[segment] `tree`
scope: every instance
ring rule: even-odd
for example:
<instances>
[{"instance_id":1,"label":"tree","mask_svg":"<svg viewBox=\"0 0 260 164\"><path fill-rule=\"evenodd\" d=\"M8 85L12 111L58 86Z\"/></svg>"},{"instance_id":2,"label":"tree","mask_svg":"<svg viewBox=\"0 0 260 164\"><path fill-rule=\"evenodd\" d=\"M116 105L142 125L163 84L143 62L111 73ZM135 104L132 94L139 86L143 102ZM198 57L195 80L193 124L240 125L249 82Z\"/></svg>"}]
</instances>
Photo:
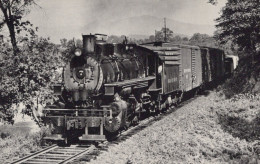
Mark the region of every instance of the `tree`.
<instances>
[{"instance_id":1,"label":"tree","mask_svg":"<svg viewBox=\"0 0 260 164\"><path fill-rule=\"evenodd\" d=\"M165 32L166 34L166 41L167 41L171 40L169 39L173 37L173 31L168 28L165 29L164 26L160 31L156 31L155 36L155 41L165 41Z\"/></svg>"},{"instance_id":2,"label":"tree","mask_svg":"<svg viewBox=\"0 0 260 164\"><path fill-rule=\"evenodd\" d=\"M121 36L111 35L109 37L108 35L107 42L110 43L122 43L124 39L124 36L119 37Z\"/></svg>"},{"instance_id":3,"label":"tree","mask_svg":"<svg viewBox=\"0 0 260 164\"><path fill-rule=\"evenodd\" d=\"M182 43L182 37L178 35L175 36L168 39L168 40L175 43Z\"/></svg>"},{"instance_id":4,"label":"tree","mask_svg":"<svg viewBox=\"0 0 260 164\"><path fill-rule=\"evenodd\" d=\"M42 104L46 104L50 100L52 100L52 91L50 88L51 85L58 82L61 77L58 70L63 66L62 54L57 51L57 46L52 43L48 39L35 36L28 39L24 39L20 46L20 50L19 55L13 57L12 51L7 44L0 45L0 52L3 56L3 60L0 61L0 71L0 81L0 115L2 115L3 119L9 122L12 118L15 112L15 108L11 108L13 104L18 104L21 102L26 106L25 113L30 114L35 106L37 106L37 103ZM35 101L36 98L39 101Z\"/></svg>"},{"instance_id":5,"label":"tree","mask_svg":"<svg viewBox=\"0 0 260 164\"><path fill-rule=\"evenodd\" d=\"M9 31L11 41L13 49L14 55L17 55L18 50L16 34L18 34L22 31L24 31L28 32L33 35L34 34L34 30L31 28L29 28L33 26L32 25L29 20L23 21L22 19L25 15L29 13L30 11L29 7L34 4L36 5L35 1L33 0L0 0L0 9L1 13L0 22L0 29L6 24Z\"/></svg>"},{"instance_id":6,"label":"tree","mask_svg":"<svg viewBox=\"0 0 260 164\"><path fill-rule=\"evenodd\" d=\"M189 43L189 44L194 45L204 46L213 47L218 47L217 41L212 37L208 36L210 35L204 34L196 33L190 38Z\"/></svg>"},{"instance_id":7,"label":"tree","mask_svg":"<svg viewBox=\"0 0 260 164\"><path fill-rule=\"evenodd\" d=\"M154 35L150 35L148 41L153 42L155 41L155 36Z\"/></svg>"},{"instance_id":8,"label":"tree","mask_svg":"<svg viewBox=\"0 0 260 164\"><path fill-rule=\"evenodd\" d=\"M68 62L70 60L71 54L74 54L75 48L81 48L83 47L83 43L82 40L78 39L72 39L68 40L64 38L60 40L61 44L61 46L59 50L60 54L61 52L61 57L62 61L60 61L64 64Z\"/></svg>"},{"instance_id":9,"label":"tree","mask_svg":"<svg viewBox=\"0 0 260 164\"><path fill-rule=\"evenodd\" d=\"M186 42L187 41L189 41L188 37L183 37L182 40Z\"/></svg>"},{"instance_id":10,"label":"tree","mask_svg":"<svg viewBox=\"0 0 260 164\"><path fill-rule=\"evenodd\" d=\"M260 0L228 0L227 4L222 10L222 14L217 20L217 27L219 31L217 37L222 43L226 43L229 41L231 41L239 46L241 50L245 50L252 53L252 59L254 59L254 54L257 54L257 50L260 46Z\"/></svg>"}]
</instances>

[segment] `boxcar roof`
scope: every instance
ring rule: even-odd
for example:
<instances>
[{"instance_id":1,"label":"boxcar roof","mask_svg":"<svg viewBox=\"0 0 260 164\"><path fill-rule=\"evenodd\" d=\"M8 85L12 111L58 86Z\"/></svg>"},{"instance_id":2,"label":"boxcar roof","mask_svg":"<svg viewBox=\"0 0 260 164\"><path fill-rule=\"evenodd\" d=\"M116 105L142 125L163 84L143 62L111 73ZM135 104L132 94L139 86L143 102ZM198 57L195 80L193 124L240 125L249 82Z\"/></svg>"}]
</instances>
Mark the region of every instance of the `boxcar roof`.
<instances>
[{"instance_id":1,"label":"boxcar roof","mask_svg":"<svg viewBox=\"0 0 260 164\"><path fill-rule=\"evenodd\" d=\"M210 47L206 46L198 46L202 49L218 50L223 51L225 51L223 49Z\"/></svg>"},{"instance_id":2,"label":"boxcar roof","mask_svg":"<svg viewBox=\"0 0 260 164\"><path fill-rule=\"evenodd\" d=\"M186 48L192 48L197 49L201 48L199 46L187 45L181 44L177 44L169 42L152 42L148 43L140 44L139 46L145 47L145 48L149 49L153 50L152 49L160 47L160 49L171 47Z\"/></svg>"},{"instance_id":3,"label":"boxcar roof","mask_svg":"<svg viewBox=\"0 0 260 164\"><path fill-rule=\"evenodd\" d=\"M198 50L200 48L197 46L185 45L181 44L177 44L166 42L150 42L152 43L147 43L139 45L137 46L140 48L146 51L150 52L159 56L176 56L181 55L180 49L181 50L183 48L190 48Z\"/></svg>"}]
</instances>

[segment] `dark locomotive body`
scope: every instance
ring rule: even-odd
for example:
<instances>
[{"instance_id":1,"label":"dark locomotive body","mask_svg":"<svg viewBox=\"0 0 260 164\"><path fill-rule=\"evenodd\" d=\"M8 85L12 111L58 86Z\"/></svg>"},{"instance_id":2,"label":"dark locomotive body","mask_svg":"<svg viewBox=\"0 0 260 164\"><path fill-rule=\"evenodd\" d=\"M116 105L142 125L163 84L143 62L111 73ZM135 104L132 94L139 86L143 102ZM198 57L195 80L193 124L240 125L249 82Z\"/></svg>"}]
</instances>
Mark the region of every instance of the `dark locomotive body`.
<instances>
[{"instance_id":1,"label":"dark locomotive body","mask_svg":"<svg viewBox=\"0 0 260 164\"><path fill-rule=\"evenodd\" d=\"M53 134L45 139L58 140L66 140L72 138L78 138L82 140L92 141L105 140L111 135L115 135L122 130L127 128L133 124L137 124L143 113L147 114L158 113L181 101L183 94L210 84L215 83L224 78L225 72L224 52L222 50L204 47L191 46L160 42L150 43L141 45L129 44L109 44L102 40L97 40L95 35L83 35L83 50L76 50L69 61L66 65L63 72L63 84L54 86L55 94L61 98L56 103L45 110L44 123L53 128Z\"/></svg>"},{"instance_id":2,"label":"dark locomotive body","mask_svg":"<svg viewBox=\"0 0 260 164\"><path fill-rule=\"evenodd\" d=\"M154 77L149 77L146 71L144 63L146 59L145 56L137 56L135 52L135 45L127 44L109 44L102 40L97 40L96 35L85 35L83 38L83 50L77 49L69 61L64 68L63 73L63 84L54 86L55 95L59 96L59 101L45 109L45 116L42 121L53 129L53 134L45 139L56 140L66 140L70 138L76 138L80 137L80 140L105 140L107 136L116 134L121 130L128 127L132 124L138 121L138 115L141 109L141 102L148 101L146 94L148 87L154 79Z\"/></svg>"}]
</instances>

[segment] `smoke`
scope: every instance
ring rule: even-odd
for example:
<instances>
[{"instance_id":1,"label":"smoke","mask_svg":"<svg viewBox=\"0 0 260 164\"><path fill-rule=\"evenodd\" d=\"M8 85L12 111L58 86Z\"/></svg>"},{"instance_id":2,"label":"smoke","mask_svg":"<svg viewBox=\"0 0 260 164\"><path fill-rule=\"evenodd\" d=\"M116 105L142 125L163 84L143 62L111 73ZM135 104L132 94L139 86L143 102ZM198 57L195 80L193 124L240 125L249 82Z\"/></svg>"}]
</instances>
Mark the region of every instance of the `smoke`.
<instances>
[{"instance_id":1,"label":"smoke","mask_svg":"<svg viewBox=\"0 0 260 164\"><path fill-rule=\"evenodd\" d=\"M83 33L109 32L118 21L124 21L125 19L143 16L152 16L161 19L165 17L175 20L199 24L213 24L213 20L217 17L220 8L207 3L208 0L72 0L45 0L43 1L39 1L39 6L41 6L42 10L37 9L32 11L29 17L31 21L34 25L39 27L39 34L43 36L50 36L53 41L58 42L62 38L71 38L73 37L80 38ZM131 24L126 24L127 28L134 30L133 28L146 28L144 27L131 27ZM220 3L227 0L219 0Z\"/></svg>"},{"instance_id":2,"label":"smoke","mask_svg":"<svg viewBox=\"0 0 260 164\"><path fill-rule=\"evenodd\" d=\"M160 17L166 17L172 15L177 11L182 9L185 5L187 2L187 0L108 0L110 1L104 0L96 0L89 2L85 2L88 7L89 10L86 10L86 14L91 17L96 19L103 20L115 20L144 15L148 15Z\"/></svg>"}]
</instances>

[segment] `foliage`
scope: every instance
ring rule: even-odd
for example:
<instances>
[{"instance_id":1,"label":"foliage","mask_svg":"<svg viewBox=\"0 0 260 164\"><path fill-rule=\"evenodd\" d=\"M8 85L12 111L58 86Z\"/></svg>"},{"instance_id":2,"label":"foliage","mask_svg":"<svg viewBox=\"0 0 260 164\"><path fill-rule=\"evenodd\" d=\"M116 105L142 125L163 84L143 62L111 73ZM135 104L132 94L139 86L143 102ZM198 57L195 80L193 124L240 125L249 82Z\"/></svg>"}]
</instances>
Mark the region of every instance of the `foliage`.
<instances>
[{"instance_id":1,"label":"foliage","mask_svg":"<svg viewBox=\"0 0 260 164\"><path fill-rule=\"evenodd\" d=\"M0 127L0 148L1 146L0 153L0 163L9 163L13 161L18 159L20 157L25 156L32 152L38 151L39 150L43 148L41 147L48 144L42 138L46 136L46 135L50 133L49 129L45 127L42 127L39 132L33 133L31 133L31 128L26 125L16 125L18 126L12 125L4 125Z\"/></svg>"},{"instance_id":2,"label":"foliage","mask_svg":"<svg viewBox=\"0 0 260 164\"><path fill-rule=\"evenodd\" d=\"M214 38L216 41L218 46L222 48L220 49L223 49L226 54L238 56L238 53L241 51L236 43L232 42L232 40L228 40L228 41L224 43L219 40L216 36L218 36L219 32L218 29L217 32L216 30L214 34Z\"/></svg>"},{"instance_id":3,"label":"foliage","mask_svg":"<svg viewBox=\"0 0 260 164\"><path fill-rule=\"evenodd\" d=\"M222 87L225 95L229 98L237 94L250 92L251 93L260 93L260 73L259 75L260 69L259 65L260 49L260 0L228 0L225 6L222 10L221 16L216 20L218 29L215 34L216 39L218 39L226 51L227 49L230 54L230 50L238 54L239 58L239 64L232 78L227 80L225 84Z\"/></svg>"},{"instance_id":4,"label":"foliage","mask_svg":"<svg viewBox=\"0 0 260 164\"><path fill-rule=\"evenodd\" d=\"M259 81L260 73L260 61L257 61L251 64L249 64L251 60L251 57L249 56L245 56L241 58L240 59L238 67L231 78L226 81L221 87L221 88L228 99L240 93L260 93L260 79ZM243 55L238 55L241 56ZM258 58L260 57L259 55Z\"/></svg>"},{"instance_id":5,"label":"foliage","mask_svg":"<svg viewBox=\"0 0 260 164\"><path fill-rule=\"evenodd\" d=\"M234 43L238 45L240 49L246 50L250 54L256 54L257 49L259 49L260 45L260 23L259 25L260 19L260 0L228 0L227 4L222 10L222 14L217 20L217 27L219 31L216 37L223 43L225 43L231 40Z\"/></svg>"},{"instance_id":6,"label":"foliage","mask_svg":"<svg viewBox=\"0 0 260 164\"><path fill-rule=\"evenodd\" d=\"M260 136L260 131L258 130L260 127L260 105L259 101L260 99L260 95L258 94L251 94L248 93L244 94L238 94L233 97L230 99L224 100L221 104L220 102L216 108L220 109L217 114L221 125L224 130L230 133L235 137L237 137L241 139L244 139L248 141L253 142L258 140Z\"/></svg>"},{"instance_id":7,"label":"foliage","mask_svg":"<svg viewBox=\"0 0 260 164\"><path fill-rule=\"evenodd\" d=\"M57 50L56 46L54 44L50 43L48 39L36 37L29 41L25 42L23 48L21 48L22 52L22 55L20 55L20 60L18 68L21 74L18 75L19 79L19 83L20 101L23 101L27 106L29 110L33 104L33 98L38 98L38 103L47 103L46 101L51 94L50 85L57 82L58 79L56 70L62 66L61 57Z\"/></svg>"},{"instance_id":8,"label":"foliage","mask_svg":"<svg viewBox=\"0 0 260 164\"><path fill-rule=\"evenodd\" d=\"M179 44L195 45L204 46L215 47L219 47L219 45L215 38L212 37L206 34L195 33L190 39L188 37L179 35L177 34L173 34L167 38L167 41L172 43ZM128 43L131 43L140 44L158 41L164 41L163 35L162 32L164 31L157 31L157 35L150 35L148 38L144 39L127 38ZM123 43L125 39L125 36L121 36L111 35L112 36L108 36L107 42L110 43ZM223 47L225 46L226 49L228 49L228 44L221 47ZM73 46L73 42L71 42L72 44ZM66 47L70 47L69 45ZM63 46L61 47L65 47L67 46ZM158 38L155 37L160 37Z\"/></svg>"},{"instance_id":9,"label":"foliage","mask_svg":"<svg viewBox=\"0 0 260 164\"><path fill-rule=\"evenodd\" d=\"M58 57L51 55L55 49L53 44L49 43L48 39L38 38L35 33L35 30L32 23L24 18L30 11L31 7L37 5L34 0L0 0L0 30L5 24L9 31L12 47L6 43L0 45L0 52L2 60L0 66L0 72L1 76L0 83L0 109L1 117L2 117L10 122L15 111L11 108L12 104L17 104L22 102L31 110L37 101L32 99L36 97L41 99L36 103L44 101L46 98L46 94L50 92L48 87L53 79L51 79L57 66Z\"/></svg>"},{"instance_id":10,"label":"foliage","mask_svg":"<svg viewBox=\"0 0 260 164\"><path fill-rule=\"evenodd\" d=\"M110 35L109 37L108 35L107 42L110 43L123 43L124 39L125 41L125 36L123 35L119 36L121 37L114 35Z\"/></svg>"},{"instance_id":11,"label":"foliage","mask_svg":"<svg viewBox=\"0 0 260 164\"><path fill-rule=\"evenodd\" d=\"M0 18L0 29L6 24L8 28L12 45L14 51L12 52L16 55L17 51L18 53L17 40L16 35L20 33L22 31L24 31L30 34L30 35L34 35L35 33L34 29L32 27L33 25L27 20L23 20L23 18L30 12L29 8L33 5L37 5L36 4L34 0L0 0L0 9L1 13Z\"/></svg>"},{"instance_id":12,"label":"foliage","mask_svg":"<svg viewBox=\"0 0 260 164\"><path fill-rule=\"evenodd\" d=\"M215 47L219 47L219 45L215 38L212 37L206 34L195 33L189 40L189 38L184 36L184 37L179 35L175 35L169 36L170 37L166 40L172 43L178 44L195 45L202 46ZM153 35L149 36L149 38L141 40L131 39L130 37L130 42L133 43L138 43L136 44L152 42L157 41L163 41L162 32L161 30L161 32L157 32L157 34L159 35L155 36ZM159 36L161 37L159 38L155 38ZM160 36L158 33L161 33Z\"/></svg>"},{"instance_id":13,"label":"foliage","mask_svg":"<svg viewBox=\"0 0 260 164\"><path fill-rule=\"evenodd\" d=\"M64 65L70 58L72 53L73 55L75 50L77 48L82 48L83 46L82 40L78 39L77 40L73 39L68 40L64 38L60 40L59 52L61 53L61 58L63 66L64 66Z\"/></svg>"},{"instance_id":14,"label":"foliage","mask_svg":"<svg viewBox=\"0 0 260 164\"><path fill-rule=\"evenodd\" d=\"M218 47L218 45L215 39L215 38L208 36L210 35L205 34L195 33L190 39L187 37L183 37L179 35L174 35L173 31L168 28L166 28L166 41L167 41L178 44L198 45L201 46ZM163 28L159 31L156 31L156 35L154 36L154 40L157 41L164 41L165 32L165 28ZM151 35L149 39L152 38Z\"/></svg>"},{"instance_id":15,"label":"foliage","mask_svg":"<svg viewBox=\"0 0 260 164\"><path fill-rule=\"evenodd\" d=\"M216 47L218 46L217 42L214 38L209 36L210 35L204 34L196 33L190 38L189 43L189 44L194 45L205 46L212 47Z\"/></svg>"},{"instance_id":16,"label":"foliage","mask_svg":"<svg viewBox=\"0 0 260 164\"><path fill-rule=\"evenodd\" d=\"M11 47L7 44L1 44L0 47L0 53L1 57L0 66L0 111L1 114L0 117L10 122L12 120L13 112L15 111L12 111L11 106L13 103L17 103L16 100L17 93L18 91L18 87L16 83L15 82L15 74L14 76L10 76L11 74L11 70L12 72L14 68L12 65L13 61L11 60L12 56L12 51Z\"/></svg>"},{"instance_id":17,"label":"foliage","mask_svg":"<svg viewBox=\"0 0 260 164\"><path fill-rule=\"evenodd\" d=\"M8 118L12 118L15 111L10 108L12 104L17 104L21 102L26 105L25 113L30 113L33 108L39 103L43 104L47 103L51 94L50 86L57 81L57 74L56 70L62 65L61 54L57 53L57 48L54 44L50 43L48 39L38 37L34 35L34 37L24 39L23 43L20 47L20 51L17 56L13 56L12 49L8 46L1 49L3 57L0 69L2 70L2 73L0 83L0 99L2 100L0 103L0 111L8 116Z\"/></svg>"},{"instance_id":18,"label":"foliage","mask_svg":"<svg viewBox=\"0 0 260 164\"><path fill-rule=\"evenodd\" d=\"M155 41L169 41L169 39L173 37L173 31L168 28L163 27L160 31L156 31L155 34Z\"/></svg>"}]
</instances>

